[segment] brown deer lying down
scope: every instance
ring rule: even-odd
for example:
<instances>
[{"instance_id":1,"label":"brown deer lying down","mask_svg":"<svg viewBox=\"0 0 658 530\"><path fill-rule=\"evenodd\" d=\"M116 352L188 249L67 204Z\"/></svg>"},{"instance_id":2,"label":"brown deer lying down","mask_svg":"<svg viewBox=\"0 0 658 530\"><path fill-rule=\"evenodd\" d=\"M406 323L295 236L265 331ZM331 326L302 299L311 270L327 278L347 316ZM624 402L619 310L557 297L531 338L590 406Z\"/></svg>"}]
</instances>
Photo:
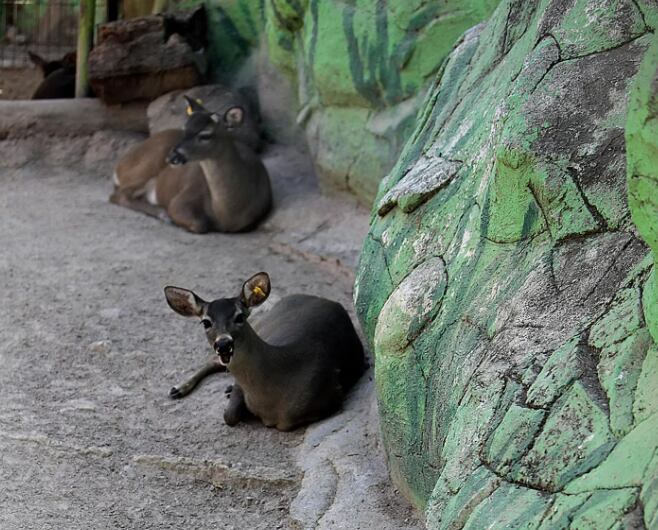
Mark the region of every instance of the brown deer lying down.
<instances>
[{"instance_id":1,"label":"brown deer lying down","mask_svg":"<svg viewBox=\"0 0 658 530\"><path fill-rule=\"evenodd\" d=\"M229 108L222 117L205 109L196 101L184 96L188 103L188 118L183 131L167 130L157 133L127 153L118 163L113 177L115 189L109 201L161 218L163 210L174 223L192 232L203 233L210 231L237 232L249 230L267 215L271 207L271 190L269 176L263 164L251 148L234 140L230 132L243 124L244 110L240 107Z\"/></svg>"},{"instance_id":2,"label":"brown deer lying down","mask_svg":"<svg viewBox=\"0 0 658 530\"><path fill-rule=\"evenodd\" d=\"M208 303L191 291L176 287L165 287L165 295L171 308L182 316L199 318L204 327L208 341L217 355L189 380L171 390L171 398L180 398L190 393L201 379L210 374L227 368L235 378L235 384L228 389L230 400L224 414L225 423L233 426L251 414L259 418L266 426L285 431L330 415L339 409L346 394L366 369L363 348L348 314L340 304L326 299L307 295L290 295L278 302L254 329L248 322L250 309L264 302L270 294L270 281L267 273L261 272L246 280L237 298L220 298Z\"/></svg>"},{"instance_id":3,"label":"brown deer lying down","mask_svg":"<svg viewBox=\"0 0 658 530\"><path fill-rule=\"evenodd\" d=\"M72 52L65 55L60 59L52 61L47 61L35 53L28 52L30 60L42 71L43 79L32 96L32 99L50 99L73 98L75 94L76 58L76 53Z\"/></svg>"}]
</instances>

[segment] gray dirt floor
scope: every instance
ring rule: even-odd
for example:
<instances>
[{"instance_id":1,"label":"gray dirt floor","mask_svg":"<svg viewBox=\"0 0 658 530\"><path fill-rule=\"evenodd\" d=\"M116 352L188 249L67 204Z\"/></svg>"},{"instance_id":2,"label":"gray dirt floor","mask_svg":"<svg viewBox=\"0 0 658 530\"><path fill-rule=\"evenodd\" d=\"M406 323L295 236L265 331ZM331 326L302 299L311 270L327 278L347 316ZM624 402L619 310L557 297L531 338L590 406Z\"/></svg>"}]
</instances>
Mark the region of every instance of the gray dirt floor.
<instances>
[{"instance_id":1,"label":"gray dirt floor","mask_svg":"<svg viewBox=\"0 0 658 530\"><path fill-rule=\"evenodd\" d=\"M0 169L0 390L0 529L180 528L273 529L277 528L414 529L422 525L389 483L380 445L371 371L363 378L339 415L292 433L282 433L253 422L230 428L223 424L224 388L232 381L229 374L212 375L196 392L179 402L168 399L169 388L189 375L209 354L200 325L170 311L161 292L167 283L192 288L205 297L234 296L245 278L261 269L271 273L274 299L298 291L334 298L350 308L353 271L369 214L349 196L324 196L317 191L307 157L288 148L272 147L265 156L276 191L276 213L255 233L235 235L192 235L176 227L107 203L111 187L107 173L30 163L15 169Z\"/></svg>"}]
</instances>

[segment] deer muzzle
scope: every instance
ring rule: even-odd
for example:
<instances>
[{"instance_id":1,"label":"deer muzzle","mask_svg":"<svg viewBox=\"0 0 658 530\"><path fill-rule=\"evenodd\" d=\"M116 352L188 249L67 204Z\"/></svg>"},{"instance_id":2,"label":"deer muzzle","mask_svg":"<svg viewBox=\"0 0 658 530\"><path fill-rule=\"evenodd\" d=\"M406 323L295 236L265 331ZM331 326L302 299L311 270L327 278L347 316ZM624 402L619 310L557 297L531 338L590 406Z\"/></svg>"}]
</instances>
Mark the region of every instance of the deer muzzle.
<instances>
[{"instance_id":1,"label":"deer muzzle","mask_svg":"<svg viewBox=\"0 0 658 530\"><path fill-rule=\"evenodd\" d=\"M187 161L186 156L177 149L172 149L166 159L167 163L174 166L184 165Z\"/></svg>"},{"instance_id":2,"label":"deer muzzle","mask_svg":"<svg viewBox=\"0 0 658 530\"><path fill-rule=\"evenodd\" d=\"M223 365L227 365L230 361L233 354L234 348L234 342L233 338L229 335L221 335L214 341L214 348L215 352L219 355L220 361Z\"/></svg>"}]
</instances>

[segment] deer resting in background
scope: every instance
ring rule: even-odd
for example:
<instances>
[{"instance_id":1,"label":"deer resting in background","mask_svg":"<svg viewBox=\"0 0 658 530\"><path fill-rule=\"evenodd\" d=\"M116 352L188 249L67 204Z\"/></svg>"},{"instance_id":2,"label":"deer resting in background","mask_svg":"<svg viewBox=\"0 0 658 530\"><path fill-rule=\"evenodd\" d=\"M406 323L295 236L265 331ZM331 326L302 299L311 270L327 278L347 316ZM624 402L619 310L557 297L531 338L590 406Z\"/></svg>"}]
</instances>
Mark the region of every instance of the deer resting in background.
<instances>
[{"instance_id":1,"label":"deer resting in background","mask_svg":"<svg viewBox=\"0 0 658 530\"><path fill-rule=\"evenodd\" d=\"M185 396L208 374L228 369L235 378L235 384L227 389L230 399L224 414L224 421L233 426L250 415L258 417L266 426L285 431L330 415L339 409L345 396L367 367L361 342L346 311L339 303L311 295L293 295L284 297L253 328L248 321L250 310L264 302L270 294L270 278L262 271L246 281L237 297L218 299L208 303L191 291L173 286L165 287L165 296L171 308L182 316L199 318L204 328L207 338L218 358L209 362L187 382L171 389L170 396L176 398Z\"/></svg>"},{"instance_id":2,"label":"deer resting in background","mask_svg":"<svg viewBox=\"0 0 658 530\"><path fill-rule=\"evenodd\" d=\"M223 116L206 110L199 102L184 96L188 104L188 118L183 131L167 130L157 133L130 151L119 161L113 177L115 189L109 201L161 218L163 210L174 223L192 232L203 233L210 231L237 232L249 230L268 214L272 202L269 176L260 159L251 148L235 140L230 132L243 124L244 110L237 106L228 109Z\"/></svg>"},{"instance_id":3,"label":"deer resting in background","mask_svg":"<svg viewBox=\"0 0 658 530\"><path fill-rule=\"evenodd\" d=\"M73 98L75 94L76 60L76 52L71 52L65 55L60 59L52 61L48 61L36 54L28 51L29 58L41 71L43 75L43 79L32 96L32 99L50 99Z\"/></svg>"}]
</instances>

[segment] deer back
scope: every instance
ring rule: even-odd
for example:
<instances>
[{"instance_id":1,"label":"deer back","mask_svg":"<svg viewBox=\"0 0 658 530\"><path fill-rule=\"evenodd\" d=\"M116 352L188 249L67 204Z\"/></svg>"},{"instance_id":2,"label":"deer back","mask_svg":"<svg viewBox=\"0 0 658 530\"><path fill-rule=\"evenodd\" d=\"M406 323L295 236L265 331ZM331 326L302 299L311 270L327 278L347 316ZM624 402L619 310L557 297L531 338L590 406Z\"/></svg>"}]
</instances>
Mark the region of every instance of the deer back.
<instances>
[{"instance_id":1,"label":"deer back","mask_svg":"<svg viewBox=\"0 0 658 530\"><path fill-rule=\"evenodd\" d=\"M282 299L272 309L254 328L262 339L273 346L284 347L287 351L287 358L303 370L305 366L310 370L320 370L328 372L338 370L340 383L345 391L349 390L362 374L365 366L363 347L347 312L339 303L326 299L309 295L291 295ZM275 374L284 380L288 374Z\"/></svg>"}]
</instances>

